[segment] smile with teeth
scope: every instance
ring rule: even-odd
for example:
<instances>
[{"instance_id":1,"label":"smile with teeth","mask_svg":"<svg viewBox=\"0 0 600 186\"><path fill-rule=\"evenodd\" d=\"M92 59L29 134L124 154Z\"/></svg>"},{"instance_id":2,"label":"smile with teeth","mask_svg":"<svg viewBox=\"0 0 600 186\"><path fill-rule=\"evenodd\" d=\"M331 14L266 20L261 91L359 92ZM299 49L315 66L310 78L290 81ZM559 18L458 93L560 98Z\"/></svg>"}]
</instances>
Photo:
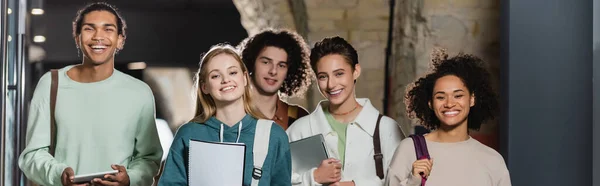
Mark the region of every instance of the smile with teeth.
<instances>
[{"instance_id":1,"label":"smile with teeth","mask_svg":"<svg viewBox=\"0 0 600 186\"><path fill-rule=\"evenodd\" d=\"M455 110L451 111L445 111L442 113L446 116L454 116L458 115L459 111Z\"/></svg>"},{"instance_id":2,"label":"smile with teeth","mask_svg":"<svg viewBox=\"0 0 600 186\"><path fill-rule=\"evenodd\" d=\"M330 91L328 93L333 96L337 95L341 93L343 89L338 89L340 90Z\"/></svg>"},{"instance_id":3,"label":"smile with teeth","mask_svg":"<svg viewBox=\"0 0 600 186\"><path fill-rule=\"evenodd\" d=\"M220 91L226 92L230 90L232 90L236 87L234 86L226 86L228 87L221 88Z\"/></svg>"},{"instance_id":4,"label":"smile with teeth","mask_svg":"<svg viewBox=\"0 0 600 186\"><path fill-rule=\"evenodd\" d=\"M94 52L98 52L98 53L102 52L106 49L109 48L105 45L92 45L90 46Z\"/></svg>"}]
</instances>

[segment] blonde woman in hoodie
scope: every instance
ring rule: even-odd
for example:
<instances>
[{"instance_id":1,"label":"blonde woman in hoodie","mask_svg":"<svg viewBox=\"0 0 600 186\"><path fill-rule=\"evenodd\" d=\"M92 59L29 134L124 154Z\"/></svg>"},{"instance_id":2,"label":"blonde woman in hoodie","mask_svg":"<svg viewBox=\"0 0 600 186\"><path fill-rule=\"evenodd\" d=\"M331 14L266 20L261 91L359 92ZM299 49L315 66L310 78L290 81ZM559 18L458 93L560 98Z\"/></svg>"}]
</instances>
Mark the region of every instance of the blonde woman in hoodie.
<instances>
[{"instance_id":1,"label":"blonde woman in hoodie","mask_svg":"<svg viewBox=\"0 0 600 186\"><path fill-rule=\"evenodd\" d=\"M255 134L258 119L266 118L250 104L248 71L242 62L237 51L230 45L218 45L211 48L202 58L195 82L197 90L197 104L196 117L178 130L170 149L161 178L158 185L188 185L188 149L190 139L219 142L237 142L246 144L246 154L243 185L248 186L253 182L253 150ZM257 183L261 186L276 185L290 185L291 165L291 160L287 135L281 127L271 122L271 128L267 154L262 169L262 175Z\"/></svg>"}]
</instances>

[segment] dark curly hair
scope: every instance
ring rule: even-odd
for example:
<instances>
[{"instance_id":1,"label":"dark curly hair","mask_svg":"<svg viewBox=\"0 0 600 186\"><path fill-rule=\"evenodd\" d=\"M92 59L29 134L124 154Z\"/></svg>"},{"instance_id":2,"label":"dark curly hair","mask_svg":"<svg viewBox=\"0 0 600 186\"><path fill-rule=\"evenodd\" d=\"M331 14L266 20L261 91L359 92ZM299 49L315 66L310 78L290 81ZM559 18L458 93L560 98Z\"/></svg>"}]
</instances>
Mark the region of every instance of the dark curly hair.
<instances>
[{"instance_id":1,"label":"dark curly hair","mask_svg":"<svg viewBox=\"0 0 600 186\"><path fill-rule=\"evenodd\" d=\"M83 8L78 11L76 16L73 22L72 23L73 33L73 37L78 37L81 33L82 25L84 17L89 13L93 11L106 11L112 13L116 18L118 34L123 36L123 39L127 38L126 37L126 29L127 27L125 21L121 15L118 11L117 8L112 5L105 2L94 2L96 3L91 3L87 5Z\"/></svg>"},{"instance_id":2,"label":"dark curly hair","mask_svg":"<svg viewBox=\"0 0 600 186\"><path fill-rule=\"evenodd\" d=\"M444 50L437 49L432 55L431 71L423 77L419 78L407 88L407 92L405 96L405 100L408 116L412 119L417 118L421 124L430 129L437 129L440 125L440 121L436 116L433 110L428 106L433 97L433 89L436 82L439 78L449 75L454 75L461 79L466 86L470 94L475 95L475 105L471 107L468 117L468 129L479 130L481 124L486 121L494 119L498 109L498 102L497 95L493 89L490 81L491 75L486 69L482 60L475 56L461 53L454 57L448 59L448 56Z\"/></svg>"},{"instance_id":3,"label":"dark curly hair","mask_svg":"<svg viewBox=\"0 0 600 186\"><path fill-rule=\"evenodd\" d=\"M271 29L267 29L252 37L250 37L240 43L238 47L242 53L242 59L251 74L254 73L256 60L260 52L266 47L270 46L283 49L287 54L288 70L287 75L279 91L285 96L290 97L295 97L303 95L309 87L313 79L313 75L308 57L309 57L309 50L307 45L301 36L295 32L284 29L279 30Z\"/></svg>"}]
</instances>

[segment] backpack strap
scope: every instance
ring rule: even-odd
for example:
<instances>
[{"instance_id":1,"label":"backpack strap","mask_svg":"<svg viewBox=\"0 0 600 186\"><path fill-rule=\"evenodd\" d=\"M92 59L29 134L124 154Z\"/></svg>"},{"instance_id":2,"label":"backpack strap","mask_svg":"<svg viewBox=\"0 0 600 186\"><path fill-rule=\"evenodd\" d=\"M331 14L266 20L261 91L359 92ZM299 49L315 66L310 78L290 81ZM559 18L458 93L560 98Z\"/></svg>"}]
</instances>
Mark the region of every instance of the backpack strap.
<instances>
[{"instance_id":1,"label":"backpack strap","mask_svg":"<svg viewBox=\"0 0 600 186\"><path fill-rule=\"evenodd\" d=\"M50 142L49 151L50 155L54 156L55 152L56 144L56 128L55 111L57 95L59 79L58 78L58 70L56 69L52 69L51 72L51 81L50 102L50 134L51 132L50 138Z\"/></svg>"},{"instance_id":2,"label":"backpack strap","mask_svg":"<svg viewBox=\"0 0 600 186\"><path fill-rule=\"evenodd\" d=\"M271 127L274 122L270 120L266 120L260 119L257 122L254 139L253 152L253 166L254 164L252 175L252 182L251 186L258 186L259 181L262 176L262 167L264 163L266 157L268 153L269 144Z\"/></svg>"},{"instance_id":3,"label":"backpack strap","mask_svg":"<svg viewBox=\"0 0 600 186\"><path fill-rule=\"evenodd\" d=\"M426 159L430 159L430 156L428 152L426 141L423 135L411 135L410 137L413 139L416 155L417 160ZM425 183L427 179L422 175L422 177L421 186L425 186Z\"/></svg>"},{"instance_id":4,"label":"backpack strap","mask_svg":"<svg viewBox=\"0 0 600 186\"><path fill-rule=\"evenodd\" d=\"M374 156L376 171L377 176L381 179L384 179L383 162L383 156L381 152L380 135L379 129L380 121L383 116L382 114L379 114L376 124L374 133L373 137L374 155Z\"/></svg>"}]
</instances>

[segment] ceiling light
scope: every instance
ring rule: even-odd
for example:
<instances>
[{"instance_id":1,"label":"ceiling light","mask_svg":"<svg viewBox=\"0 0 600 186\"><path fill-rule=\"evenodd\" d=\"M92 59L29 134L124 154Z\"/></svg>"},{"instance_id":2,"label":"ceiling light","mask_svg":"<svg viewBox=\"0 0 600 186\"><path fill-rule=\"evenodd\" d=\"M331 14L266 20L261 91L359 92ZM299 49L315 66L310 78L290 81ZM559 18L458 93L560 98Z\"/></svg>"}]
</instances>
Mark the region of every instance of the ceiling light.
<instances>
[{"instance_id":1,"label":"ceiling light","mask_svg":"<svg viewBox=\"0 0 600 186\"><path fill-rule=\"evenodd\" d=\"M39 36L34 36L33 41L37 43L41 43L46 41L46 38L44 36L38 35Z\"/></svg>"},{"instance_id":2,"label":"ceiling light","mask_svg":"<svg viewBox=\"0 0 600 186\"><path fill-rule=\"evenodd\" d=\"M34 8L31 10L31 14L34 15L40 15L44 14L44 10L39 8Z\"/></svg>"},{"instance_id":3,"label":"ceiling light","mask_svg":"<svg viewBox=\"0 0 600 186\"><path fill-rule=\"evenodd\" d=\"M146 68L146 63L144 62L133 62L128 64L128 69L131 70L141 70Z\"/></svg>"}]
</instances>

